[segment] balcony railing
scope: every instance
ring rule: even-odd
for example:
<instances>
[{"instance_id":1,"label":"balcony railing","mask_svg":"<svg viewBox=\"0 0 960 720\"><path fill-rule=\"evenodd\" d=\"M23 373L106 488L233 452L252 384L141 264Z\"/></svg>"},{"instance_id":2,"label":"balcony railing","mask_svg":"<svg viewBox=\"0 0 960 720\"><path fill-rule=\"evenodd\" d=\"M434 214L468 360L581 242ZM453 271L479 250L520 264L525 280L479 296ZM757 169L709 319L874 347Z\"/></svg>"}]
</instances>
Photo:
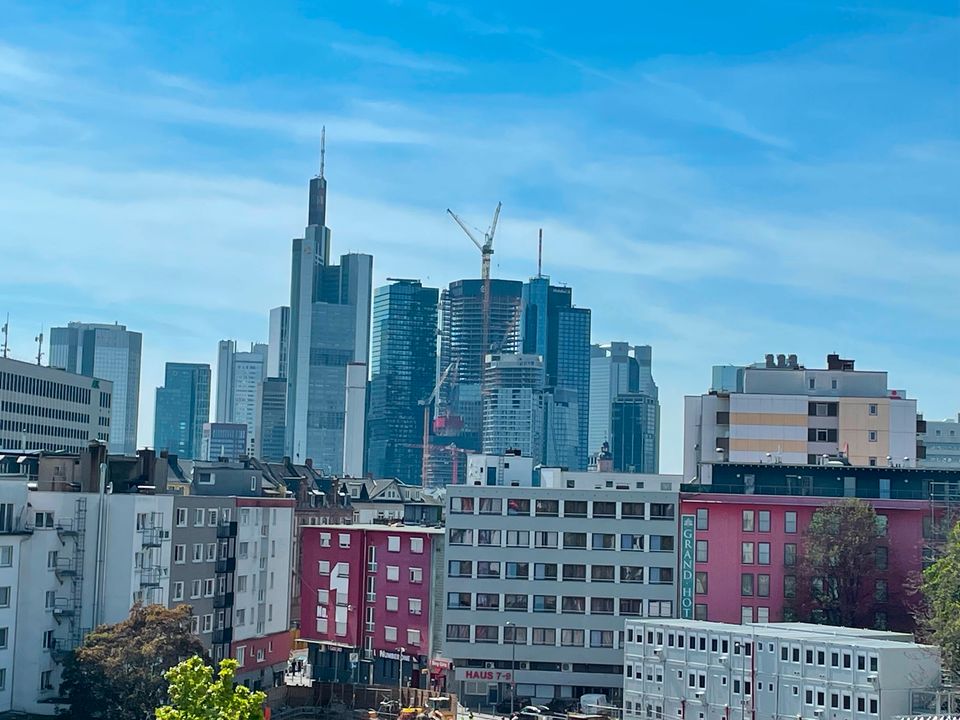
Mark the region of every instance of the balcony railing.
<instances>
[{"instance_id":1,"label":"balcony railing","mask_svg":"<svg viewBox=\"0 0 960 720\"><path fill-rule=\"evenodd\" d=\"M162 575L161 569L158 565L139 568L139 579L141 587L155 587L159 586Z\"/></svg>"},{"instance_id":2,"label":"balcony railing","mask_svg":"<svg viewBox=\"0 0 960 720\"><path fill-rule=\"evenodd\" d=\"M236 566L236 559L232 557L228 558L222 558L217 560L215 564L215 572L218 574L234 573Z\"/></svg>"},{"instance_id":3,"label":"balcony railing","mask_svg":"<svg viewBox=\"0 0 960 720\"><path fill-rule=\"evenodd\" d=\"M237 538L238 524L235 520L230 522L223 522L217 525L217 538L222 539Z\"/></svg>"},{"instance_id":4,"label":"balcony railing","mask_svg":"<svg viewBox=\"0 0 960 720\"><path fill-rule=\"evenodd\" d=\"M213 630L212 643L216 645L228 644L232 642L233 636L233 628L222 628Z\"/></svg>"},{"instance_id":5,"label":"balcony railing","mask_svg":"<svg viewBox=\"0 0 960 720\"><path fill-rule=\"evenodd\" d=\"M218 593L214 595L213 605L215 609L225 609L233 606L234 602L234 592L226 592L224 593Z\"/></svg>"},{"instance_id":6,"label":"balcony railing","mask_svg":"<svg viewBox=\"0 0 960 720\"><path fill-rule=\"evenodd\" d=\"M141 536L141 545L144 547L159 547L162 545L163 537L163 532L161 528L153 527L148 527L140 530Z\"/></svg>"},{"instance_id":7,"label":"balcony railing","mask_svg":"<svg viewBox=\"0 0 960 720\"><path fill-rule=\"evenodd\" d=\"M74 557L58 557L56 562L55 573L60 580L76 576L78 572L77 564Z\"/></svg>"}]
</instances>

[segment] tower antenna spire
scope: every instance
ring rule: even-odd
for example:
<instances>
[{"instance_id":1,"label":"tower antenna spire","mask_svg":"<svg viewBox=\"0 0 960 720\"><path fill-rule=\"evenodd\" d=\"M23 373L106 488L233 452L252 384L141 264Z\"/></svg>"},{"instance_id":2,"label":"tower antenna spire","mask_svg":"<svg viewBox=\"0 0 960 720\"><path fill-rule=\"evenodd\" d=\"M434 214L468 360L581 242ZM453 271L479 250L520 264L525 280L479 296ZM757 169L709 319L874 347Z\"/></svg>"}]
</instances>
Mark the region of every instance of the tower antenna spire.
<instances>
[{"instance_id":1,"label":"tower antenna spire","mask_svg":"<svg viewBox=\"0 0 960 720\"><path fill-rule=\"evenodd\" d=\"M321 137L320 160L320 166L319 177L322 178L324 177L325 160L325 126L326 125L322 126Z\"/></svg>"},{"instance_id":2,"label":"tower antenna spire","mask_svg":"<svg viewBox=\"0 0 960 720\"><path fill-rule=\"evenodd\" d=\"M538 246L538 258L537 275L538 279L542 277L542 258L543 236L543 232L542 228L539 229Z\"/></svg>"},{"instance_id":3,"label":"tower antenna spire","mask_svg":"<svg viewBox=\"0 0 960 720\"><path fill-rule=\"evenodd\" d=\"M9 348L8 342L9 336L9 312L6 316L6 320L2 328L3 338L2 353L2 357L7 359Z\"/></svg>"}]
</instances>

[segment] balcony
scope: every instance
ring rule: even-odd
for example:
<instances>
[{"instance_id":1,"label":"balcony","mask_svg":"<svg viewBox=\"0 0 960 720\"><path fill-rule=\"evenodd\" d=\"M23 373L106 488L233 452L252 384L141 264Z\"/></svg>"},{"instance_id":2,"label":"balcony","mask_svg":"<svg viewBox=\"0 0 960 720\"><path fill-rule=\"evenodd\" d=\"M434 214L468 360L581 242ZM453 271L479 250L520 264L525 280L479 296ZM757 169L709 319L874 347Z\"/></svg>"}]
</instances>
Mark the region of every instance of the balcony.
<instances>
[{"instance_id":1,"label":"balcony","mask_svg":"<svg viewBox=\"0 0 960 720\"><path fill-rule=\"evenodd\" d=\"M153 547L159 547L162 545L163 537L163 533L161 528L153 527L148 527L140 530L141 536L141 545L146 548Z\"/></svg>"},{"instance_id":2,"label":"balcony","mask_svg":"<svg viewBox=\"0 0 960 720\"><path fill-rule=\"evenodd\" d=\"M32 522L29 522L19 517L7 518L0 524L0 535L31 535L34 531L34 526Z\"/></svg>"},{"instance_id":3,"label":"balcony","mask_svg":"<svg viewBox=\"0 0 960 720\"><path fill-rule=\"evenodd\" d=\"M214 595L213 603L214 609L223 609L231 607L234 605L234 592L226 592L224 593L218 593Z\"/></svg>"},{"instance_id":4,"label":"balcony","mask_svg":"<svg viewBox=\"0 0 960 720\"><path fill-rule=\"evenodd\" d=\"M68 537L74 537L78 535L78 532L72 519L68 519L66 520L58 520L56 523L56 529L58 536L62 539Z\"/></svg>"},{"instance_id":5,"label":"balcony","mask_svg":"<svg viewBox=\"0 0 960 720\"><path fill-rule=\"evenodd\" d=\"M228 539L237 537L238 528L238 524L235 520L230 522L224 522L217 525L217 539Z\"/></svg>"},{"instance_id":6,"label":"balcony","mask_svg":"<svg viewBox=\"0 0 960 720\"><path fill-rule=\"evenodd\" d=\"M233 635L233 630L232 626L227 628L214 629L212 637L212 643L215 645L231 644Z\"/></svg>"},{"instance_id":7,"label":"balcony","mask_svg":"<svg viewBox=\"0 0 960 720\"><path fill-rule=\"evenodd\" d=\"M68 557L58 557L56 562L55 573L57 577L62 583L63 579L76 577L78 573L77 565L74 558Z\"/></svg>"},{"instance_id":8,"label":"balcony","mask_svg":"<svg viewBox=\"0 0 960 720\"><path fill-rule=\"evenodd\" d=\"M215 564L215 573L220 574L235 573L236 565L236 559L232 557L229 558L222 558L217 560Z\"/></svg>"},{"instance_id":9,"label":"balcony","mask_svg":"<svg viewBox=\"0 0 960 720\"><path fill-rule=\"evenodd\" d=\"M140 585L142 587L156 587L160 585L161 575L161 568L158 566L141 567L138 572Z\"/></svg>"},{"instance_id":10,"label":"balcony","mask_svg":"<svg viewBox=\"0 0 960 720\"><path fill-rule=\"evenodd\" d=\"M76 647L72 638L68 637L62 638L55 638L53 647L51 649L51 655L55 662L62 663L72 654Z\"/></svg>"},{"instance_id":11,"label":"balcony","mask_svg":"<svg viewBox=\"0 0 960 720\"><path fill-rule=\"evenodd\" d=\"M52 609L55 619L74 617L76 609L71 598L63 597L55 597L54 601L54 605Z\"/></svg>"}]
</instances>

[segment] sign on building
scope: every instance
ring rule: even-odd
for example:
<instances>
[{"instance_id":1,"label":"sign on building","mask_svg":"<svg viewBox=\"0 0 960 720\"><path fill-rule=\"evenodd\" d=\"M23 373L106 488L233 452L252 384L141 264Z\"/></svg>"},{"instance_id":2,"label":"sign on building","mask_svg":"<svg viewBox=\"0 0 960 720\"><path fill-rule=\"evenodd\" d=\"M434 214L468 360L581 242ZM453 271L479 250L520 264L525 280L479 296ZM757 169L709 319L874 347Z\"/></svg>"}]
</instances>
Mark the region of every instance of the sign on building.
<instances>
[{"instance_id":1,"label":"sign on building","mask_svg":"<svg viewBox=\"0 0 960 720\"><path fill-rule=\"evenodd\" d=\"M682 515L680 519L680 537L679 570L680 579L679 588L680 596L679 600L680 610L680 618L685 619L694 619L695 569L695 539L696 515Z\"/></svg>"}]
</instances>

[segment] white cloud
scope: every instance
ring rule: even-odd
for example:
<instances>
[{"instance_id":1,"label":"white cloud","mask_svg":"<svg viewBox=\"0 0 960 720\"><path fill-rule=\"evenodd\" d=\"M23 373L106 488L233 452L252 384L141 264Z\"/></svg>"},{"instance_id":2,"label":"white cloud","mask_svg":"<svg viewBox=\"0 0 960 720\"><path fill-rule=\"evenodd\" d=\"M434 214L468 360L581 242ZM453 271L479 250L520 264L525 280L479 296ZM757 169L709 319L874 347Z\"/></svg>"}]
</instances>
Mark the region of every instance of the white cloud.
<instances>
[{"instance_id":1,"label":"white cloud","mask_svg":"<svg viewBox=\"0 0 960 720\"><path fill-rule=\"evenodd\" d=\"M335 42L330 46L338 52L366 62L422 72L445 73L461 74L466 72L466 68L461 65L448 61L379 45L368 43L357 43Z\"/></svg>"}]
</instances>

